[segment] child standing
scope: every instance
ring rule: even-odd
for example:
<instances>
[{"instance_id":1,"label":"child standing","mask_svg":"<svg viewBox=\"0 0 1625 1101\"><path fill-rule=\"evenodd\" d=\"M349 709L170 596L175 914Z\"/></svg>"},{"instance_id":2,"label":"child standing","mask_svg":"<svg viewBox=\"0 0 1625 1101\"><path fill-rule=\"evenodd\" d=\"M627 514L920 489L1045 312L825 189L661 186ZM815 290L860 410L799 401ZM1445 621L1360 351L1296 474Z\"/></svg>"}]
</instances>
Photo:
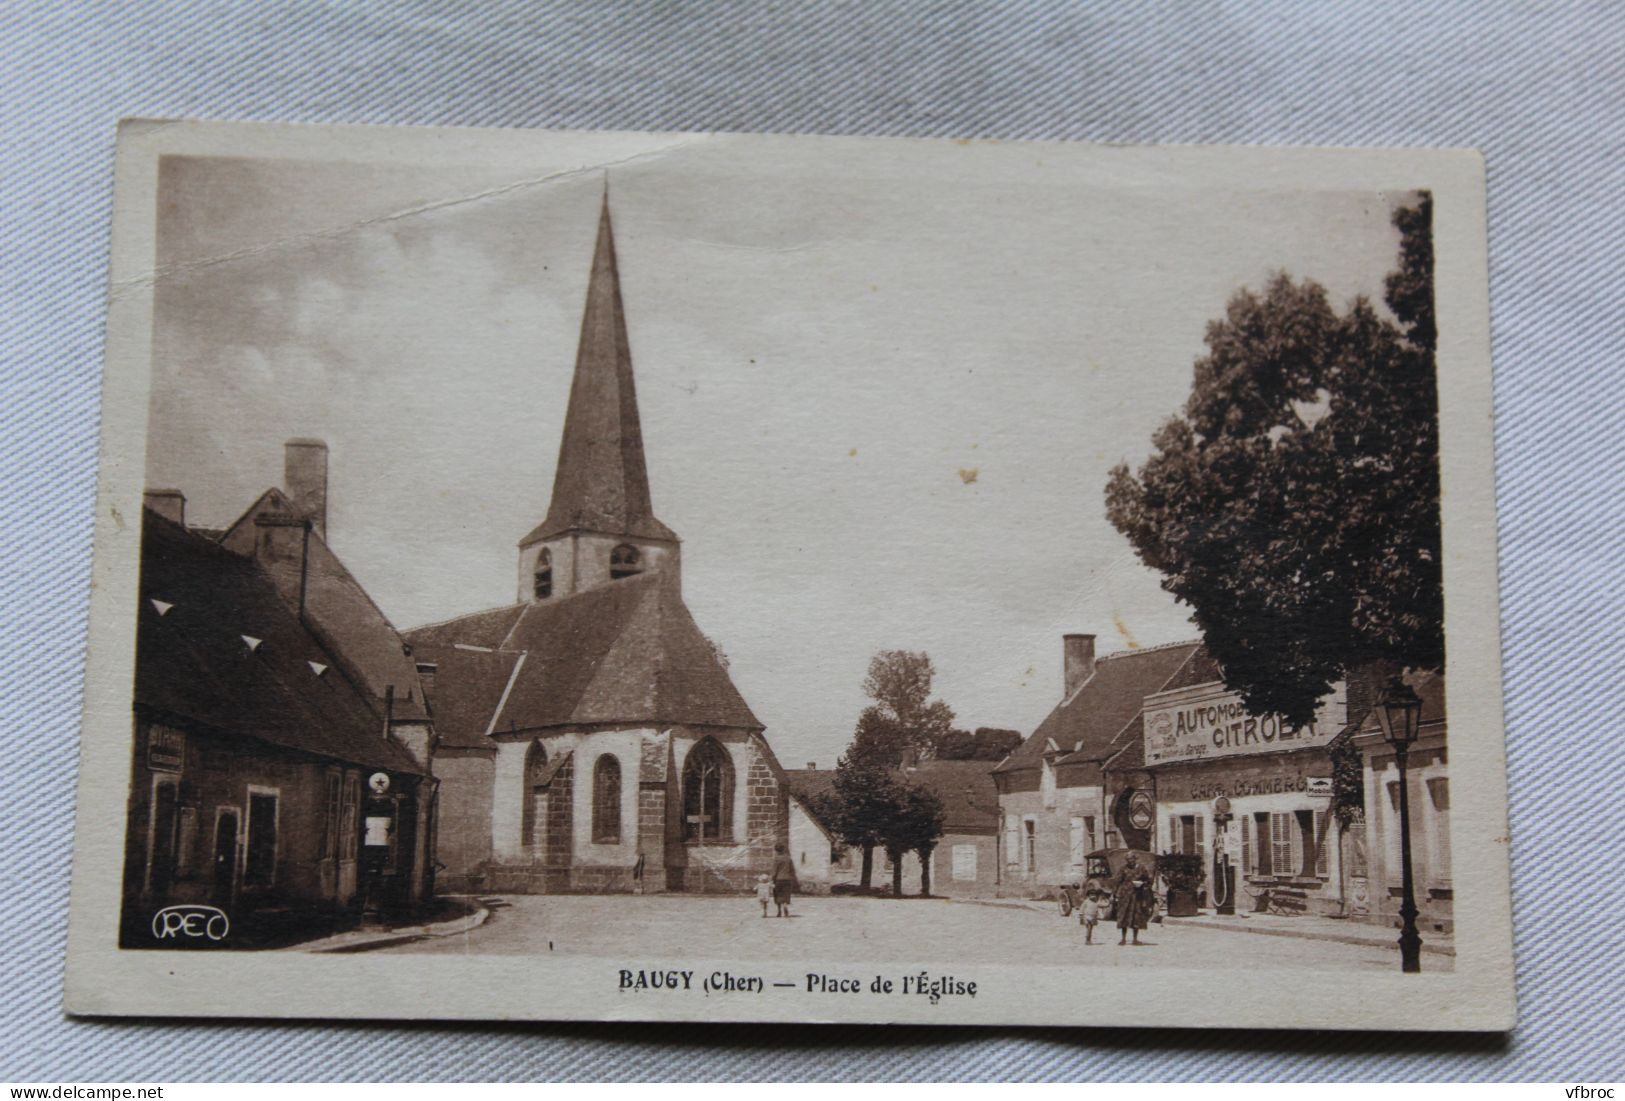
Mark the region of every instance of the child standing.
<instances>
[{"instance_id":1,"label":"child standing","mask_svg":"<svg viewBox=\"0 0 1625 1101\"><path fill-rule=\"evenodd\" d=\"M1083 899L1080 909L1080 922L1085 928L1086 944L1092 944L1092 935L1095 927L1108 910L1111 896L1106 884L1098 877L1090 877L1083 886Z\"/></svg>"},{"instance_id":2,"label":"child standing","mask_svg":"<svg viewBox=\"0 0 1625 1101\"><path fill-rule=\"evenodd\" d=\"M772 882L766 873L759 875L755 891L756 897L761 905L763 919L768 917L768 908L773 895Z\"/></svg>"}]
</instances>

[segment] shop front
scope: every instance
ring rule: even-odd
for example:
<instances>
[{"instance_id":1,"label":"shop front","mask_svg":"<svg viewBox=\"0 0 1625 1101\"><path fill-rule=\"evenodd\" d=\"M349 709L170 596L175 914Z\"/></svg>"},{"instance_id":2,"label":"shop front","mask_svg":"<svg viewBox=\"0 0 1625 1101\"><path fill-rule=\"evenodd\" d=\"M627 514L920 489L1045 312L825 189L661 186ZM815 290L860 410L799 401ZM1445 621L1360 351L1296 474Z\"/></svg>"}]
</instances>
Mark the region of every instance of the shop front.
<instances>
[{"instance_id":1,"label":"shop front","mask_svg":"<svg viewBox=\"0 0 1625 1101\"><path fill-rule=\"evenodd\" d=\"M1344 912L1336 826L1332 813L1332 762L1327 746L1341 729L1345 702L1340 687L1325 700L1316 723L1294 731L1274 718L1248 715L1238 696L1217 682L1181 688L1147 697L1145 713L1145 760L1156 796L1155 851L1198 856L1202 871L1198 893L1198 906L1246 911L1267 907L1278 912L1323 914Z\"/></svg>"}]
</instances>

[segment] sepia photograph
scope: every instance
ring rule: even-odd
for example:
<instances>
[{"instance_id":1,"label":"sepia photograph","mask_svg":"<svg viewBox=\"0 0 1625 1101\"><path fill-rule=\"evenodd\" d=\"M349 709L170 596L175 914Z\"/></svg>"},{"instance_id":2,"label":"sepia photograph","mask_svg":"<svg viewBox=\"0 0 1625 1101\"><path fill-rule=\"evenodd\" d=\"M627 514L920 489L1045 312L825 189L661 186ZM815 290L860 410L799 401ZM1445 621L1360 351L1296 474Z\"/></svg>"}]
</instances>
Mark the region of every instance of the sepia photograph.
<instances>
[{"instance_id":1,"label":"sepia photograph","mask_svg":"<svg viewBox=\"0 0 1625 1101\"><path fill-rule=\"evenodd\" d=\"M67 1008L88 1013L1245 1025L1287 1015L1298 1028L1502 1029L1513 1020L1495 576L1482 162L1470 152L1121 148L1032 143L126 123L122 132ZM1173 1010L1191 988L1228 992L1211 1003Z\"/></svg>"}]
</instances>

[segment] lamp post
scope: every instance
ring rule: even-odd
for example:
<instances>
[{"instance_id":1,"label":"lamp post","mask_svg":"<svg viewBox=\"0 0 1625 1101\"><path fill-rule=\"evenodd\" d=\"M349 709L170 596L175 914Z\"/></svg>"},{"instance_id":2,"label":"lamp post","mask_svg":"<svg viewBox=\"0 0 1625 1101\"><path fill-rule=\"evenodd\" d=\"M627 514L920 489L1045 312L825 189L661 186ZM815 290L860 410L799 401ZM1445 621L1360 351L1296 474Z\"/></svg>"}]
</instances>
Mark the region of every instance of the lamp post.
<instances>
[{"instance_id":1,"label":"lamp post","mask_svg":"<svg viewBox=\"0 0 1625 1101\"><path fill-rule=\"evenodd\" d=\"M1394 749L1398 774L1402 877L1401 932L1399 940L1403 973L1419 973L1421 940L1416 923L1418 912L1414 895L1411 851L1407 769L1408 750L1417 739L1421 702L1414 690L1396 674L1378 699L1376 713L1384 738Z\"/></svg>"}]
</instances>

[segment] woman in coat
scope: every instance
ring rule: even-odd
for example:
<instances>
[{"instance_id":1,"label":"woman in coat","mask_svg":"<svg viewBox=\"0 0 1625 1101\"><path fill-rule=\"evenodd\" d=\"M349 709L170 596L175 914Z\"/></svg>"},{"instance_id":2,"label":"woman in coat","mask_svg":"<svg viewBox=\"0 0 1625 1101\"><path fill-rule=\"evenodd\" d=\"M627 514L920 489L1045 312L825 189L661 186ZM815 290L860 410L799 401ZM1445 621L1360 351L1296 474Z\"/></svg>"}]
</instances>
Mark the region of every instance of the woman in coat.
<instances>
[{"instance_id":1,"label":"woman in coat","mask_svg":"<svg viewBox=\"0 0 1625 1101\"><path fill-rule=\"evenodd\" d=\"M773 888L773 898L777 908L777 917L790 917L789 909L794 889L798 884L794 863L785 851L785 846L781 843L775 843L775 859L772 872Z\"/></svg>"},{"instance_id":2,"label":"woman in coat","mask_svg":"<svg viewBox=\"0 0 1625 1101\"><path fill-rule=\"evenodd\" d=\"M1152 875L1149 869L1140 864L1137 854L1130 852L1122 868L1114 879L1113 888L1117 924L1121 933L1119 945L1126 943L1131 932L1135 946L1139 944L1138 932L1146 928L1154 906Z\"/></svg>"}]
</instances>

